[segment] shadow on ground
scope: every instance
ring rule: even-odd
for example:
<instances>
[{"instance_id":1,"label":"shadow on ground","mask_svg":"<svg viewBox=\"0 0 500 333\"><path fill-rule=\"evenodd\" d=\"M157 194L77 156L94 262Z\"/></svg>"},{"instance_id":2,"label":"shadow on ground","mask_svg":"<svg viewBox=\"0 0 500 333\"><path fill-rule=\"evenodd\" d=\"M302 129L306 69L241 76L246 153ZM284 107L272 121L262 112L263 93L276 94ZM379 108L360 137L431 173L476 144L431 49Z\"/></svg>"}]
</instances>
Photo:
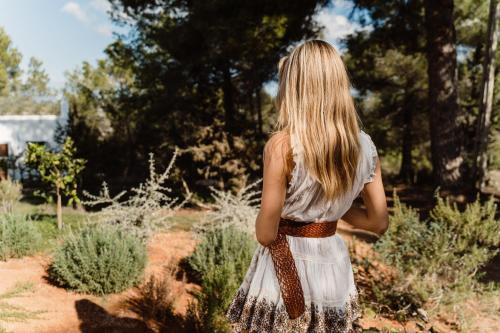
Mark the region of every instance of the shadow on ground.
<instances>
[{"instance_id":1,"label":"shadow on ground","mask_svg":"<svg viewBox=\"0 0 500 333\"><path fill-rule=\"evenodd\" d=\"M154 333L154 331L149 328L144 321L133 318L116 316L109 313L102 307L95 303L87 299L83 299L75 302L75 306L80 323L79 329L83 333Z\"/></svg>"}]
</instances>

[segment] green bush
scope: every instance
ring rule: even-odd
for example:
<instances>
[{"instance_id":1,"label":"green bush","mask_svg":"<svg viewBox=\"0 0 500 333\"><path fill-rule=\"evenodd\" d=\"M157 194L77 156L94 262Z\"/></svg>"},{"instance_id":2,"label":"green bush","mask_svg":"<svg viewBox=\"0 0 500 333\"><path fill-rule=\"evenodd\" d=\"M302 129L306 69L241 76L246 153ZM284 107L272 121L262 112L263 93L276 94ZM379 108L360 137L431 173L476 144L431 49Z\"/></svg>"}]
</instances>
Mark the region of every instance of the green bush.
<instances>
[{"instance_id":1,"label":"green bush","mask_svg":"<svg viewBox=\"0 0 500 333\"><path fill-rule=\"evenodd\" d=\"M5 214L0 214L0 260L6 260L9 258L18 258L32 254L40 248L41 240L41 235L39 231L30 219L23 215Z\"/></svg>"},{"instance_id":2,"label":"green bush","mask_svg":"<svg viewBox=\"0 0 500 333\"><path fill-rule=\"evenodd\" d=\"M225 319L224 313L236 292L246 273L256 247L256 242L250 235L237 229L233 225L225 228L214 228L203 234L203 238L193 254L188 259L188 263L192 270L196 272L201 282L202 289L196 296L196 304L191 304L188 315L188 321L193 324L192 331L201 332L229 332L229 328Z\"/></svg>"},{"instance_id":3,"label":"green bush","mask_svg":"<svg viewBox=\"0 0 500 333\"><path fill-rule=\"evenodd\" d=\"M424 302L433 297L445 303L456 302L458 297L463 297L481 287L478 283L479 269L495 256L498 252L498 245L500 241L500 222L495 218L496 206L492 198L482 205L479 199L467 205L463 211L449 201L438 197L436 206L432 209L428 221L421 221L417 211L401 203L395 194L394 199L394 210L390 217L390 226L388 231L375 247L385 261L399 270L400 285L410 290Z\"/></svg>"},{"instance_id":4,"label":"green bush","mask_svg":"<svg viewBox=\"0 0 500 333\"><path fill-rule=\"evenodd\" d=\"M145 244L135 237L116 227L101 225L91 227L87 226L75 233L71 232L65 238L63 243L55 252L53 261L48 271L49 279L63 287L86 293L101 294L120 292L136 284L141 280L147 260Z\"/></svg>"}]
</instances>

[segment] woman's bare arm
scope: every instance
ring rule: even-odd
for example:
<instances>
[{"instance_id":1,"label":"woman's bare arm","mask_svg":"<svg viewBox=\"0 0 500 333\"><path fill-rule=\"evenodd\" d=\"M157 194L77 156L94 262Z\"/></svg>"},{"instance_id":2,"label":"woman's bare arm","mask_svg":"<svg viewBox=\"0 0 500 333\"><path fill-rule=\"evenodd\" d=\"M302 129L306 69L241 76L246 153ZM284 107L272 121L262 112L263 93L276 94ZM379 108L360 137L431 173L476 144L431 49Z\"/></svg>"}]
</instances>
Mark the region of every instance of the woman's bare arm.
<instances>
[{"instance_id":1,"label":"woman's bare arm","mask_svg":"<svg viewBox=\"0 0 500 333\"><path fill-rule=\"evenodd\" d=\"M263 185L260 210L256 220L256 235L258 242L264 246L270 245L276 239L278 230L279 223L286 195L286 178L284 161L283 157L286 153L287 145L283 143L286 142L286 134L282 133L278 133L272 137L266 144L264 151Z\"/></svg>"},{"instance_id":2,"label":"woman's bare arm","mask_svg":"<svg viewBox=\"0 0 500 333\"><path fill-rule=\"evenodd\" d=\"M370 231L381 235L388 229L388 214L386 198L381 175L380 161L377 159L375 174L373 181L365 184L364 188L361 193L366 209L351 207L342 218L342 219L356 228Z\"/></svg>"}]
</instances>

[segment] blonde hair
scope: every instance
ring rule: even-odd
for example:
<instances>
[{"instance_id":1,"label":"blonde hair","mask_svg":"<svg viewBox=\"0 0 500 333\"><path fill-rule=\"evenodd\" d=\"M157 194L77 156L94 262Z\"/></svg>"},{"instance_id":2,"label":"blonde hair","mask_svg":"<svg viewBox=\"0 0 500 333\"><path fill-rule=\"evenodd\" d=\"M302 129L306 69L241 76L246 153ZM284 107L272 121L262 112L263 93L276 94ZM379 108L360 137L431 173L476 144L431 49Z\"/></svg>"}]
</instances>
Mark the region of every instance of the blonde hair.
<instances>
[{"instance_id":1,"label":"blonde hair","mask_svg":"<svg viewBox=\"0 0 500 333\"><path fill-rule=\"evenodd\" d=\"M277 125L278 129L295 136L303 147L304 164L309 173L321 184L327 199L332 200L342 196L353 186L360 154L359 123L353 99L350 92L350 81L344 64L339 54L332 45L324 41L318 40L310 40L298 46L287 56L281 59L279 63L279 84L277 96L275 102L279 113Z\"/></svg>"}]
</instances>

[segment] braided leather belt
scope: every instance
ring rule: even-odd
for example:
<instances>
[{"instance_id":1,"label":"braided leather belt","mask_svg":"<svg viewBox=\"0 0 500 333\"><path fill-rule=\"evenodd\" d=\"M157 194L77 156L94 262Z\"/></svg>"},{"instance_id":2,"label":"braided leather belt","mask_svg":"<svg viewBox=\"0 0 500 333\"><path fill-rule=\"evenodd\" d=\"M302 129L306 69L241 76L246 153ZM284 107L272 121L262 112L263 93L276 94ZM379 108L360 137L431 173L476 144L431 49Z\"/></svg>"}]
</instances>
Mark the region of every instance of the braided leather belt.
<instances>
[{"instance_id":1,"label":"braided leather belt","mask_svg":"<svg viewBox=\"0 0 500 333\"><path fill-rule=\"evenodd\" d=\"M290 250L286 235L297 237L320 238L332 236L336 233L337 225L337 221L321 222L299 222L282 218L280 221L277 238L268 246L274 266L287 313L292 320L298 317L305 311L305 304L303 292L294 259Z\"/></svg>"}]
</instances>

